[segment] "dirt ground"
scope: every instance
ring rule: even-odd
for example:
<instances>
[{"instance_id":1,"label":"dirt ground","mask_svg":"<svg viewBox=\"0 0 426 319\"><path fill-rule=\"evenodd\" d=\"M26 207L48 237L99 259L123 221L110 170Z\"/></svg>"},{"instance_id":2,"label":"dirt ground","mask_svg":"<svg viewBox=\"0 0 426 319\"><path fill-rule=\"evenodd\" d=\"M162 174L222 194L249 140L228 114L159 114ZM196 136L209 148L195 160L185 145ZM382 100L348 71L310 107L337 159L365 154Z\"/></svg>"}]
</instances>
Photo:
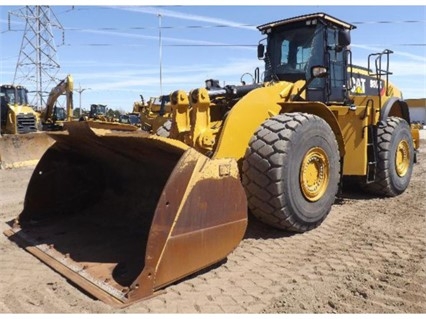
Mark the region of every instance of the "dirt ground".
<instances>
[{"instance_id":1,"label":"dirt ground","mask_svg":"<svg viewBox=\"0 0 426 319\"><path fill-rule=\"evenodd\" d=\"M221 263L165 288L164 293L122 309L116 309L94 299L1 234L0 239L0 313L237 313L426 313L426 142L424 129L422 135L422 144L409 188L400 196L393 198L376 198L347 189L339 197L325 222L318 228L303 234L290 234L273 229L251 218L245 237L236 250ZM6 223L18 215L22 209L25 192L33 167L8 170L0 170L0 232L8 229Z\"/></svg>"}]
</instances>

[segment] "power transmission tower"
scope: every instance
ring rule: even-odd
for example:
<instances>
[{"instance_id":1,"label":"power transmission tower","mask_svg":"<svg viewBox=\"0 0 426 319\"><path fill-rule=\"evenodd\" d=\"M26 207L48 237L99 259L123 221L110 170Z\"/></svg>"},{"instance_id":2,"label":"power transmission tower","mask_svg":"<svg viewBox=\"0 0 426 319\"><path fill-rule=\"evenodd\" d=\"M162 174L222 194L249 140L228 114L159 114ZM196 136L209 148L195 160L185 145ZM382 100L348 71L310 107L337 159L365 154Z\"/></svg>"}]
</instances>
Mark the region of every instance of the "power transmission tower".
<instances>
[{"instance_id":1,"label":"power transmission tower","mask_svg":"<svg viewBox=\"0 0 426 319\"><path fill-rule=\"evenodd\" d=\"M25 28L14 76L13 83L19 85L25 86L29 91L30 103L38 109L42 108L46 103L45 98L48 94L47 88L52 87L52 84L58 81L56 77L60 69L60 66L56 59L56 47L52 28L57 28L62 30L62 45L64 42L64 31L62 26L49 6L27 6L14 11L9 12L9 31L11 30L10 23L11 15L25 19Z\"/></svg>"}]
</instances>

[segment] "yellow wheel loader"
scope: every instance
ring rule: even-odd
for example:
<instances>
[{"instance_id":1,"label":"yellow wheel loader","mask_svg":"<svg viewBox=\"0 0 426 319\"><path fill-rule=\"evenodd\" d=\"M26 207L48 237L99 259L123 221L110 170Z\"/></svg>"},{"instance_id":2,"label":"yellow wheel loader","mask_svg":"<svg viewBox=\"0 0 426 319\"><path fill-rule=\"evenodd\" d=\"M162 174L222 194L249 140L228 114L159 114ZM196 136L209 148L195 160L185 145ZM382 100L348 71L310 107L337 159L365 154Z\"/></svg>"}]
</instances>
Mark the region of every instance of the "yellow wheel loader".
<instances>
[{"instance_id":1,"label":"yellow wheel loader","mask_svg":"<svg viewBox=\"0 0 426 319\"><path fill-rule=\"evenodd\" d=\"M20 134L33 132L37 131L38 118L37 114L29 104L28 101L27 90L24 86L6 85L0 85L1 97L1 110L0 114L1 124L1 134Z\"/></svg>"},{"instance_id":2,"label":"yellow wheel loader","mask_svg":"<svg viewBox=\"0 0 426 319\"><path fill-rule=\"evenodd\" d=\"M13 168L36 165L38 161L45 151L52 145L54 141L44 133L38 132L40 122L39 115L28 103L28 91L24 86L4 84L0 86L0 122L1 126L0 145L0 168Z\"/></svg>"},{"instance_id":3,"label":"yellow wheel loader","mask_svg":"<svg viewBox=\"0 0 426 319\"><path fill-rule=\"evenodd\" d=\"M86 121L90 127L106 130L110 129L112 130L131 131L135 131L139 129L136 125L121 123L118 118L117 121L107 115L107 105L101 104L91 104L90 110L88 114L80 117L79 121Z\"/></svg>"},{"instance_id":4,"label":"yellow wheel loader","mask_svg":"<svg viewBox=\"0 0 426 319\"><path fill-rule=\"evenodd\" d=\"M389 50L369 56L369 68L353 67L351 61L350 32L355 26L323 13L315 13L265 24L257 28L266 36L266 50L262 40L258 47L258 58L265 60L264 81L246 85L200 88L187 92L178 90L170 94L172 120L168 137L130 132L120 132L95 129L84 122L66 124L67 131L50 134L57 141L45 154L36 168L28 186L23 210L5 233L37 257L93 295L111 304L126 305L151 296L163 287L226 258L239 244L245 234L248 211L266 223L280 229L302 232L318 227L329 213L345 177L355 179L366 191L382 196L397 196L406 190L409 185L416 153L410 126L409 110L399 91L389 83Z\"/></svg>"},{"instance_id":5,"label":"yellow wheel loader","mask_svg":"<svg viewBox=\"0 0 426 319\"><path fill-rule=\"evenodd\" d=\"M142 94L141 97L141 101L134 102L134 113L136 109L140 113L141 125L142 130L162 136L168 136L170 131L171 123L171 110L170 97L169 95L165 95L158 97L151 97L149 101L145 103Z\"/></svg>"}]
</instances>

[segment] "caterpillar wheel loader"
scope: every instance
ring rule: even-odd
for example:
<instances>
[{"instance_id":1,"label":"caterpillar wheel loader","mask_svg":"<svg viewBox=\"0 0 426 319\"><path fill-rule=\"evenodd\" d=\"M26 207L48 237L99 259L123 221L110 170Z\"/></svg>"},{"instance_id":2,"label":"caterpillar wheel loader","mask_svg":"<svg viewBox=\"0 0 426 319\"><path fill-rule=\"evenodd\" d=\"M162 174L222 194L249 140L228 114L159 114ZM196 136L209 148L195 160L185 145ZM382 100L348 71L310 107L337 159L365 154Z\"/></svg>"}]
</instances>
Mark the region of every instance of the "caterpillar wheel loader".
<instances>
[{"instance_id":1,"label":"caterpillar wheel loader","mask_svg":"<svg viewBox=\"0 0 426 319\"><path fill-rule=\"evenodd\" d=\"M39 113L34 110L30 105L28 101L28 90L24 87L19 85L5 84L0 86L0 124L1 128L0 143L0 168L5 169L36 165L38 161L47 149L53 144L54 140L49 137L45 134L39 131L40 125Z\"/></svg>"},{"instance_id":2,"label":"caterpillar wheel loader","mask_svg":"<svg viewBox=\"0 0 426 319\"><path fill-rule=\"evenodd\" d=\"M107 115L107 105L101 104L91 104L89 113L86 115L80 117L79 121L86 121L89 126L95 128L106 130L111 129L111 130L134 131L138 130L137 126L131 124L121 123L117 118L117 121Z\"/></svg>"},{"instance_id":3,"label":"caterpillar wheel loader","mask_svg":"<svg viewBox=\"0 0 426 319\"><path fill-rule=\"evenodd\" d=\"M397 88L389 83L388 50L369 56L369 68L352 67L350 46L350 32L355 26L323 13L315 13L264 24L257 28L267 37L258 44L258 58L265 60L264 81L245 85L195 89L189 92L178 90L170 94L172 121L168 137L102 130L89 127L85 122L66 124L67 131L51 133L56 142L44 155L29 182L22 213L12 222L5 234L43 261L96 297L110 303L124 306L153 295L163 287L226 258L239 244L246 232L248 211L267 224L296 232L304 232L319 226L329 213L345 177L353 177L368 192L381 196L397 196L406 190L410 182L416 151L410 126L409 110Z\"/></svg>"},{"instance_id":4,"label":"caterpillar wheel loader","mask_svg":"<svg viewBox=\"0 0 426 319\"><path fill-rule=\"evenodd\" d=\"M142 125L141 126L142 130L162 136L167 135L170 129L171 117L172 111L171 113L170 95L165 95L158 97L151 97L147 103L145 103L142 94L141 96L141 101L134 102L134 111L138 108Z\"/></svg>"}]
</instances>

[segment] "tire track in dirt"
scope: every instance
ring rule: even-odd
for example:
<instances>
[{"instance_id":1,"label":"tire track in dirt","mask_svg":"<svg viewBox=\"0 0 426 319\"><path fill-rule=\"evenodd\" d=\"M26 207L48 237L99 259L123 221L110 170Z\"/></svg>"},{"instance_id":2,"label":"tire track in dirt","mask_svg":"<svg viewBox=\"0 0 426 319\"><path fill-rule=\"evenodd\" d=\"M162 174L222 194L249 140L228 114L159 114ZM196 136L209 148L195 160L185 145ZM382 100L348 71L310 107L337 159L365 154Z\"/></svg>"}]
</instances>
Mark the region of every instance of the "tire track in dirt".
<instances>
[{"instance_id":1,"label":"tire track in dirt","mask_svg":"<svg viewBox=\"0 0 426 319\"><path fill-rule=\"evenodd\" d=\"M287 303L291 298L291 291L299 289L305 297L295 296L295 300L306 300L306 288L311 286L316 298L325 290L324 300L317 300L315 309L303 301L290 308L297 312L356 312L369 307L376 307L378 312L395 312L403 303L409 311L423 309L424 292L403 295L405 291L396 287L407 284L398 282L398 268L407 266L401 262L392 262L397 256L404 256L408 260L414 259L414 263L424 258L424 251L416 255L419 248L425 246L425 237L407 236L407 229L397 227L388 221L396 218L386 210L390 201L398 203L399 199L360 199L344 199L344 203L334 207L329 217L322 226L308 233L292 235L268 227L252 219L246 237L234 253L229 256L227 262L214 270L177 284L172 288L166 289L167 295L172 289L182 301L191 300L192 304L185 308L187 312L220 312L214 301L221 300L222 311L255 312L271 309L270 302L282 294L290 292L290 298L286 297ZM151 301L155 303L162 303L166 309L180 309L165 296L163 300ZM388 281L387 286L379 284L375 285L376 281ZM148 301L144 304L150 308L156 306ZM272 306L275 313L280 308ZM189 291L181 287L192 287ZM136 305L132 310L138 310ZM384 273L385 277L379 277ZM419 207L417 202L414 206Z\"/></svg>"},{"instance_id":2,"label":"tire track in dirt","mask_svg":"<svg viewBox=\"0 0 426 319\"><path fill-rule=\"evenodd\" d=\"M19 214L23 207L24 198L26 190L26 186L29 180L33 170L33 168L20 168L22 169L10 170L1 170L1 174L0 193L0 219L2 222L0 226L0 231L3 232L7 227L4 222L12 219Z\"/></svg>"},{"instance_id":3,"label":"tire track in dirt","mask_svg":"<svg viewBox=\"0 0 426 319\"><path fill-rule=\"evenodd\" d=\"M17 313L67 313L84 312L84 308L88 309L92 309L96 312L106 312L110 309L98 301L95 301L77 289L58 274L31 255L22 250L16 249L12 249L8 254L8 261L0 260L0 269L2 269L0 276L0 299L4 303L0 305L0 312ZM96 304L100 304L101 308L97 309ZM76 311L76 306L80 309Z\"/></svg>"},{"instance_id":4,"label":"tire track in dirt","mask_svg":"<svg viewBox=\"0 0 426 319\"><path fill-rule=\"evenodd\" d=\"M411 187L399 197L386 199L374 198L352 192L345 192L333 207L328 217L320 227L304 234L292 234L271 228L250 217L248 230L244 239L233 253L224 261L164 289L163 293L123 309L115 309L92 298L78 289L61 276L10 241L4 236L0 236L0 312L7 313L185 313L275 313L279 312L296 313L377 313L426 312L426 226L425 213L418 208L424 207L425 189L425 165L415 165ZM0 194L1 198L0 207L1 231L9 227L3 223L17 216L22 208L26 187L32 171L22 169L7 172L1 171ZM423 156L421 152L419 161L424 161Z\"/></svg>"},{"instance_id":5,"label":"tire track in dirt","mask_svg":"<svg viewBox=\"0 0 426 319\"><path fill-rule=\"evenodd\" d=\"M301 267L299 272L310 280L306 280L302 275L294 278L295 287L286 287L286 295L275 299L263 312L371 312L371 306L378 312L424 312L426 308L426 299L425 286L419 283L424 282L426 235L426 225L424 212L418 208L424 206L425 190L423 177L425 172L424 167L416 165L411 186L406 192L398 197L385 199L369 198L348 199L344 198L341 204L334 207L331 214L322 226L304 235L312 238L313 244L302 251L300 257L310 263L305 265L294 265ZM311 293L318 308L313 308L303 304L295 305L288 302L293 299L298 300L307 294L306 285L314 287ZM350 210L344 209L350 205Z\"/></svg>"}]
</instances>

